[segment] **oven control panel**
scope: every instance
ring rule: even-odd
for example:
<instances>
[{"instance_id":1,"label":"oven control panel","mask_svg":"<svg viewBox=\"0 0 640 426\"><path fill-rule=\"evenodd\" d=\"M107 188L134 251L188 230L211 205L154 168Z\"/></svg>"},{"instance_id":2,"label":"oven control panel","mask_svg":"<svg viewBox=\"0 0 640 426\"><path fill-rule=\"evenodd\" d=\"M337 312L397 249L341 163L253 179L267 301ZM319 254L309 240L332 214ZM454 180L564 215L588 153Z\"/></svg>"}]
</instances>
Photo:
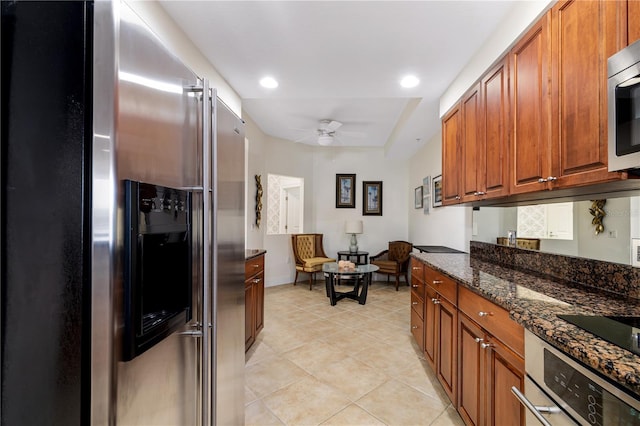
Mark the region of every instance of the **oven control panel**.
<instances>
[{"instance_id":1,"label":"oven control panel","mask_svg":"<svg viewBox=\"0 0 640 426\"><path fill-rule=\"evenodd\" d=\"M545 349L544 354L544 383L551 390L567 405L573 409L588 425L608 425L631 426L640 424L640 411L632 407L574 368L559 357Z\"/></svg>"}]
</instances>

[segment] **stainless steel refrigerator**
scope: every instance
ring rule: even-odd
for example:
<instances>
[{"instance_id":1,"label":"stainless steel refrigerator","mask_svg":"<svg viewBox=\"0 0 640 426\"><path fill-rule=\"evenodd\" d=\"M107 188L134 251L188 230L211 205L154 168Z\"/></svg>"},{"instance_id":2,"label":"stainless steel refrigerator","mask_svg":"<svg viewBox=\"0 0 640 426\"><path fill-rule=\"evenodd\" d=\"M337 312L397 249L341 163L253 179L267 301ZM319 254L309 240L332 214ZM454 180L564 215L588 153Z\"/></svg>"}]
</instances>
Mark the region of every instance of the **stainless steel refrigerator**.
<instances>
[{"instance_id":1,"label":"stainless steel refrigerator","mask_svg":"<svg viewBox=\"0 0 640 426\"><path fill-rule=\"evenodd\" d=\"M2 174L0 271L2 279L0 420L2 424L189 425L242 424L244 420L244 123L217 98L206 79L200 78L171 53L126 3L106 1L44 2L2 2ZM175 328L157 335L134 354L124 355L131 295L128 251L141 246L127 242L128 223L126 189L130 180L190 195L179 202L159 194L145 199L155 211L181 210L189 202L189 302ZM161 270L153 278L162 281Z\"/></svg>"}]
</instances>

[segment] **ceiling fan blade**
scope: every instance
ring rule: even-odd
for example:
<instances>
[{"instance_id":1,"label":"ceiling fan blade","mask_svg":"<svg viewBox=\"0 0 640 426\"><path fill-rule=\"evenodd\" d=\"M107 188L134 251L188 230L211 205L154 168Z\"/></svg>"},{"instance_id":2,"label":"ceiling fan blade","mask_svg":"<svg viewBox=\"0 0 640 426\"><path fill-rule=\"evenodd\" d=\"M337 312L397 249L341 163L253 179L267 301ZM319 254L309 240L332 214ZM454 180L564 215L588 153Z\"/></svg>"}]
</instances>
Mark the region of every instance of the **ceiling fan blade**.
<instances>
[{"instance_id":1,"label":"ceiling fan blade","mask_svg":"<svg viewBox=\"0 0 640 426\"><path fill-rule=\"evenodd\" d=\"M336 131L338 128L342 126L342 123L332 120L326 126L326 130L330 132Z\"/></svg>"}]
</instances>

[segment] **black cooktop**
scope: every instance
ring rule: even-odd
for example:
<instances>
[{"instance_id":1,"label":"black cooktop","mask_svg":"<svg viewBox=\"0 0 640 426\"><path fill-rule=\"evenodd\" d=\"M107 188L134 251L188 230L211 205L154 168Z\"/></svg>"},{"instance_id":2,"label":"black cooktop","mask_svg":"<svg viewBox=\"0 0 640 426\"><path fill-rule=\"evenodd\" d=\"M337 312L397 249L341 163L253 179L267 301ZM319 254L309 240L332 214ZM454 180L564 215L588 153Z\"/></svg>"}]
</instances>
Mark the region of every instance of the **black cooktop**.
<instances>
[{"instance_id":1,"label":"black cooktop","mask_svg":"<svg viewBox=\"0 0 640 426\"><path fill-rule=\"evenodd\" d=\"M634 353L640 355L640 348L639 344L640 334L640 317L607 316L569 315L558 315L558 317L596 335L597 336Z\"/></svg>"},{"instance_id":2,"label":"black cooktop","mask_svg":"<svg viewBox=\"0 0 640 426\"><path fill-rule=\"evenodd\" d=\"M413 247L421 252L426 253L465 253L463 252L458 250L443 246L423 245L414 245Z\"/></svg>"}]
</instances>

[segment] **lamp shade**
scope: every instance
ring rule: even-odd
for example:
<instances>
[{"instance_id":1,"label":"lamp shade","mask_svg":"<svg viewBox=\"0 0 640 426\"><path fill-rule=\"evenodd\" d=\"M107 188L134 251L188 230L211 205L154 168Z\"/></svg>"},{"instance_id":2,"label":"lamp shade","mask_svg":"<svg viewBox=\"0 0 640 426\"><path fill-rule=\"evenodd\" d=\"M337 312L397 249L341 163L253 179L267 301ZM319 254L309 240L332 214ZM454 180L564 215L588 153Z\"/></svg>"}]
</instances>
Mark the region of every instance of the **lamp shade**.
<instances>
[{"instance_id":1,"label":"lamp shade","mask_svg":"<svg viewBox=\"0 0 640 426\"><path fill-rule=\"evenodd\" d=\"M356 220L354 221L347 221L345 224L345 233L350 234L362 234L363 232L363 222L360 220Z\"/></svg>"}]
</instances>

